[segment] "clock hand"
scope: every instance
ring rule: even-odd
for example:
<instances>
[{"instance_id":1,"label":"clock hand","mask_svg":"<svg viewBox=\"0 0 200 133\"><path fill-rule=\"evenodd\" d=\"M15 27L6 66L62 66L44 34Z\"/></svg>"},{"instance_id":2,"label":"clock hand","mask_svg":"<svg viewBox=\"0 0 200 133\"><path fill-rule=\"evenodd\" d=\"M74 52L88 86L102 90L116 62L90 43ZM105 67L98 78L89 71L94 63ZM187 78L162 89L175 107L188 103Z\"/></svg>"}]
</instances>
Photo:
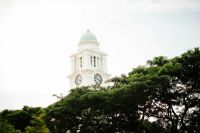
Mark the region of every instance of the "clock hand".
<instances>
[{"instance_id":1,"label":"clock hand","mask_svg":"<svg viewBox=\"0 0 200 133\"><path fill-rule=\"evenodd\" d=\"M99 82L101 82L101 78L99 77L95 77L95 79Z\"/></svg>"}]
</instances>

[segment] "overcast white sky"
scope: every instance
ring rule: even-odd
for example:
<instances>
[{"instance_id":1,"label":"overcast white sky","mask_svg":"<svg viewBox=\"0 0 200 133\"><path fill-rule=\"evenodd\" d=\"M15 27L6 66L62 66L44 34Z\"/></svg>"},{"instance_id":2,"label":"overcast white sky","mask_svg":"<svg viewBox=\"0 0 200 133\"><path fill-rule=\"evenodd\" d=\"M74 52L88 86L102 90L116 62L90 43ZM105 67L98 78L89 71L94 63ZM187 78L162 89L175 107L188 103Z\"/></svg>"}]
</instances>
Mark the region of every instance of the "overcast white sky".
<instances>
[{"instance_id":1,"label":"overcast white sky","mask_svg":"<svg viewBox=\"0 0 200 133\"><path fill-rule=\"evenodd\" d=\"M146 60L153 58L151 57L162 55L172 57L179 55L189 49L200 46L200 0L0 0L0 110L7 108L12 109L18 109L25 105L32 106L46 106L56 101L52 94L67 94L69 90L69 85L67 76L70 70L70 63L69 56L77 50L79 40L82 34L88 29L95 34L100 44L100 48L108 54L108 67L109 73L113 76L123 73L128 73L134 67L145 64Z\"/></svg>"}]
</instances>

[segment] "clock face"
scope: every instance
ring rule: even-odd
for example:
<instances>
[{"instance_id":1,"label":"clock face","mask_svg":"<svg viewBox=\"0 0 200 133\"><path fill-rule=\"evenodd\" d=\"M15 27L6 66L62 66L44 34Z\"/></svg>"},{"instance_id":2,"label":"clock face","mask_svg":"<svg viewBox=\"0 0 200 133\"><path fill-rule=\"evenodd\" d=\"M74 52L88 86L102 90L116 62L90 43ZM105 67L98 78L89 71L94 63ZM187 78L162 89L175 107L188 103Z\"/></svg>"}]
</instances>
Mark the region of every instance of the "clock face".
<instances>
[{"instance_id":1,"label":"clock face","mask_svg":"<svg viewBox=\"0 0 200 133\"><path fill-rule=\"evenodd\" d=\"M101 84L103 80L101 75L99 74L95 74L94 77L94 81L95 83L100 85Z\"/></svg>"},{"instance_id":2,"label":"clock face","mask_svg":"<svg viewBox=\"0 0 200 133\"><path fill-rule=\"evenodd\" d=\"M82 76L79 74L78 74L75 79L75 83L76 85L80 85L82 82Z\"/></svg>"}]
</instances>

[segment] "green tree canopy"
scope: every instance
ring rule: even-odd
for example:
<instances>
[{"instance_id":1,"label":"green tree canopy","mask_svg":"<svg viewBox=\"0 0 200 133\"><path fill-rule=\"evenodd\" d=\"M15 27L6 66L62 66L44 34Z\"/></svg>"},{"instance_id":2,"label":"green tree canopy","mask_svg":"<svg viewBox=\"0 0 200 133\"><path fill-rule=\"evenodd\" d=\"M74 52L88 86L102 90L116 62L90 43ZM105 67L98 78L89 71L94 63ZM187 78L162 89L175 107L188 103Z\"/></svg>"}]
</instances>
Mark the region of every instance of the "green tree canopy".
<instances>
[{"instance_id":1,"label":"green tree canopy","mask_svg":"<svg viewBox=\"0 0 200 133\"><path fill-rule=\"evenodd\" d=\"M29 133L61 133L72 132L91 133L114 132L127 133L134 132L138 133L142 132L151 133L181 133L185 132L192 133L196 133L200 132L200 52L199 48L195 48L188 51L179 56L169 59L163 56L156 57L148 61L146 65L137 67L127 74L128 75L123 74L120 76L110 79L114 86L103 88L97 86L81 87L70 90L70 92L66 97L61 96L57 102L44 109L40 108L33 108L25 106L22 110L5 110L0 113L0 132L4 133L5 131L18 133L22 132Z\"/></svg>"}]
</instances>

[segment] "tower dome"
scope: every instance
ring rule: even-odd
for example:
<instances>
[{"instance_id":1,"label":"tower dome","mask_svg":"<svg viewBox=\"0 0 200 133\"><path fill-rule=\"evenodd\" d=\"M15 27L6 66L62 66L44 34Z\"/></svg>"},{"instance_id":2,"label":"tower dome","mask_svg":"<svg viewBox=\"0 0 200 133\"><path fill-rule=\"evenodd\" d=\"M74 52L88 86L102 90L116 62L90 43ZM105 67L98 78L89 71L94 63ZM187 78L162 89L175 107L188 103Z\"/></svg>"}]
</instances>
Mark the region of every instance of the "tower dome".
<instances>
[{"instance_id":1,"label":"tower dome","mask_svg":"<svg viewBox=\"0 0 200 133\"><path fill-rule=\"evenodd\" d=\"M99 45L97 39L95 35L88 30L81 36L81 38L79 44L79 45L86 44L94 44Z\"/></svg>"}]
</instances>

